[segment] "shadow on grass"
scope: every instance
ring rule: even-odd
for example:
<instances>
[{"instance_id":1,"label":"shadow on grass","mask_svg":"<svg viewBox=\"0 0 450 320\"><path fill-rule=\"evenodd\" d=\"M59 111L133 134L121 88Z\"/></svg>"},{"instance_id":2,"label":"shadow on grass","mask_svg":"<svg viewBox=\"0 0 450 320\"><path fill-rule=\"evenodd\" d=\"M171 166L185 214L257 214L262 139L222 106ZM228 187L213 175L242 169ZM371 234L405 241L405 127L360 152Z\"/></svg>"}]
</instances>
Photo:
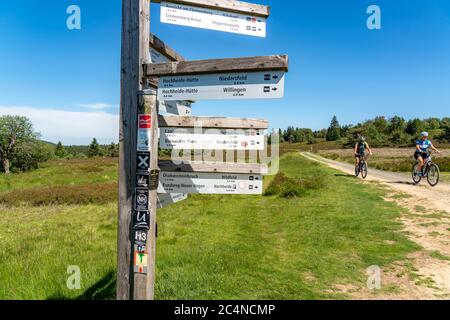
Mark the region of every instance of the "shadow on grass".
<instances>
[{"instance_id":1,"label":"shadow on grass","mask_svg":"<svg viewBox=\"0 0 450 320\"><path fill-rule=\"evenodd\" d=\"M116 298L116 274L114 271L110 271L101 279L96 283L90 287L83 293L79 296L73 300L112 300ZM67 300L72 299L61 294L57 294L47 298L47 300Z\"/></svg>"},{"instance_id":2,"label":"shadow on grass","mask_svg":"<svg viewBox=\"0 0 450 320\"><path fill-rule=\"evenodd\" d=\"M416 184L412 182L402 181L387 181L387 183L395 184L399 184L408 185L416 186Z\"/></svg>"},{"instance_id":3,"label":"shadow on grass","mask_svg":"<svg viewBox=\"0 0 450 320\"><path fill-rule=\"evenodd\" d=\"M355 175L345 174L335 174L336 177L343 177L356 178L356 177Z\"/></svg>"}]
</instances>

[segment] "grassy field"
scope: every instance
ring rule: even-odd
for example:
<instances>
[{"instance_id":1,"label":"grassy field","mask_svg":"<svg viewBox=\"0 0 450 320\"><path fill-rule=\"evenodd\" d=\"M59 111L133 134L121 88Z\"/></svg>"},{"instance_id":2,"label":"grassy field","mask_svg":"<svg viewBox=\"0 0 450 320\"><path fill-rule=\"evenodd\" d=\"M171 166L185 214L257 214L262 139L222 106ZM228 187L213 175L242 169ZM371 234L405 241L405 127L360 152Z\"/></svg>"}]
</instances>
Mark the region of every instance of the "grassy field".
<instances>
[{"instance_id":1,"label":"grassy field","mask_svg":"<svg viewBox=\"0 0 450 320\"><path fill-rule=\"evenodd\" d=\"M299 191L297 197L285 197L275 193L270 196L221 196L195 195L185 201L158 211L158 234L156 299L334 299L349 297L335 288L340 285L364 286L366 281L365 269L372 265L383 266L405 258L408 253L420 249L400 232L401 225L396 219L403 210L392 203L383 201L384 191L304 159L295 154L286 154L280 163L285 179L267 179L264 183L274 190L278 182L282 191L287 180ZM110 186L116 180L117 164L112 160L85 160L48 163L44 168L30 173L0 177L0 299L115 299L116 228L116 199L111 198ZM82 290L69 290L66 286L68 265L78 265L81 270ZM71 195L81 193L78 202L65 195L61 186L72 188ZM8 201L11 197L22 200L16 202ZM38 197L37 201L26 197Z\"/></svg>"},{"instance_id":2,"label":"grassy field","mask_svg":"<svg viewBox=\"0 0 450 320\"><path fill-rule=\"evenodd\" d=\"M414 148L373 148L373 155L369 157L368 161L370 166L377 169L396 172L410 172L413 164L415 161L413 157L414 152ZM354 159L353 150L349 149L331 149L329 150L318 150L317 154L331 159L349 163L354 163ZM433 159L440 167L444 181L449 182L448 178L450 173L450 149L441 149L442 154L433 153L432 155Z\"/></svg>"}]
</instances>

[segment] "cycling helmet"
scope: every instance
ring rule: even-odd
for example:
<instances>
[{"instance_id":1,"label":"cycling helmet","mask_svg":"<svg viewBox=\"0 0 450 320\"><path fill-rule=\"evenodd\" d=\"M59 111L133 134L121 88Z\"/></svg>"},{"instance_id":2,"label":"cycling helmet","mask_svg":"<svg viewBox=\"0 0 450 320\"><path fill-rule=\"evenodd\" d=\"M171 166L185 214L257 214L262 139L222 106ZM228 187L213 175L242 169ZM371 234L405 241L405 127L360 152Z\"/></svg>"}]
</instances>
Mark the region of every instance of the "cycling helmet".
<instances>
[{"instance_id":1,"label":"cycling helmet","mask_svg":"<svg viewBox=\"0 0 450 320\"><path fill-rule=\"evenodd\" d=\"M420 136L423 137L428 137L429 136L428 132L421 132Z\"/></svg>"},{"instance_id":2,"label":"cycling helmet","mask_svg":"<svg viewBox=\"0 0 450 320\"><path fill-rule=\"evenodd\" d=\"M363 136L361 134L358 138L359 142L365 142L366 140L367 139Z\"/></svg>"}]
</instances>

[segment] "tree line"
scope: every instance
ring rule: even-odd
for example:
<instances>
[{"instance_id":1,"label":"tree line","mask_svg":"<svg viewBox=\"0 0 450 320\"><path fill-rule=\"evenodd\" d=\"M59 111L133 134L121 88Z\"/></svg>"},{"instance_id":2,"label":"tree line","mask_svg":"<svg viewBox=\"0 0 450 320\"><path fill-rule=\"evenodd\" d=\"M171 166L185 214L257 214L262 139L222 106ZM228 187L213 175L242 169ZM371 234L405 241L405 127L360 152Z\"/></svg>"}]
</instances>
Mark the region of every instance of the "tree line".
<instances>
[{"instance_id":1,"label":"tree line","mask_svg":"<svg viewBox=\"0 0 450 320\"><path fill-rule=\"evenodd\" d=\"M325 129L315 131L305 128L296 128L289 126L286 130L280 131L280 135L282 142L295 143L304 143L313 144L322 141L334 141L345 146L349 146L354 145L359 135L365 136L371 145L375 147L406 147L413 146L421 131L429 131L432 139L442 143L450 143L450 117L438 118L417 119L406 120L399 116L395 116L388 119L382 116L377 117L355 125L350 124L341 126L336 116L334 116L331 121L329 127Z\"/></svg>"},{"instance_id":2,"label":"tree line","mask_svg":"<svg viewBox=\"0 0 450 320\"><path fill-rule=\"evenodd\" d=\"M109 145L100 145L95 138L94 138L89 146L63 146L61 142L55 145L40 140L40 134L33 130L33 126L28 118L21 116L4 115L6 116L0 116L0 171L5 173L25 171L37 168L39 163L54 159L61 159L97 157L118 157L119 152L119 148L118 144L112 143Z\"/></svg>"}]
</instances>

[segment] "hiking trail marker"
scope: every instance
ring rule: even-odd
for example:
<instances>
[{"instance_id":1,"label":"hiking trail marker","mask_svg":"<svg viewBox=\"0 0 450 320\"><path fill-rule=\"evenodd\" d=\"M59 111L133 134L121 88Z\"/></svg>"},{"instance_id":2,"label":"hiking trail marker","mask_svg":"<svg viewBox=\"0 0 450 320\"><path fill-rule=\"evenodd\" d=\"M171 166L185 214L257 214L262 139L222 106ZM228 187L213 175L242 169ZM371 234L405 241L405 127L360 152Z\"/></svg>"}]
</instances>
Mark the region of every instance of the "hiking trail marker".
<instances>
[{"instance_id":1,"label":"hiking trail marker","mask_svg":"<svg viewBox=\"0 0 450 320\"><path fill-rule=\"evenodd\" d=\"M169 149L186 150L190 149L209 150L263 150L265 146L265 130L268 129L268 122L263 120L247 119L217 118L195 117L160 117L160 147L163 149Z\"/></svg>"},{"instance_id":2,"label":"hiking trail marker","mask_svg":"<svg viewBox=\"0 0 450 320\"><path fill-rule=\"evenodd\" d=\"M212 194L238 194L261 195L263 186L263 176L269 172L267 166L256 163L240 163L184 161L178 162L158 159L159 133L161 137L161 147L169 149L218 150L257 152L264 149L264 135L269 126L267 121L251 119L209 118L192 117L191 104L197 100L234 99L260 99L283 98L285 74L288 70L288 57L284 55L227 59L188 61L157 37L150 33L150 0L122 0L121 94L120 123L118 238L117 300L154 300L157 223L157 209L186 199L189 193ZM161 3L161 22L259 37L266 37L266 21L271 10L266 6L233 0L151 0L156 3ZM159 112L177 115L173 116L158 115Z\"/></svg>"},{"instance_id":3,"label":"hiking trail marker","mask_svg":"<svg viewBox=\"0 0 450 320\"><path fill-rule=\"evenodd\" d=\"M162 23L166 23L184 26L213 30L247 35L259 37L266 37L266 18L259 16L238 13L234 13L208 8L172 3L165 1L161 1L161 9L160 18Z\"/></svg>"}]
</instances>

